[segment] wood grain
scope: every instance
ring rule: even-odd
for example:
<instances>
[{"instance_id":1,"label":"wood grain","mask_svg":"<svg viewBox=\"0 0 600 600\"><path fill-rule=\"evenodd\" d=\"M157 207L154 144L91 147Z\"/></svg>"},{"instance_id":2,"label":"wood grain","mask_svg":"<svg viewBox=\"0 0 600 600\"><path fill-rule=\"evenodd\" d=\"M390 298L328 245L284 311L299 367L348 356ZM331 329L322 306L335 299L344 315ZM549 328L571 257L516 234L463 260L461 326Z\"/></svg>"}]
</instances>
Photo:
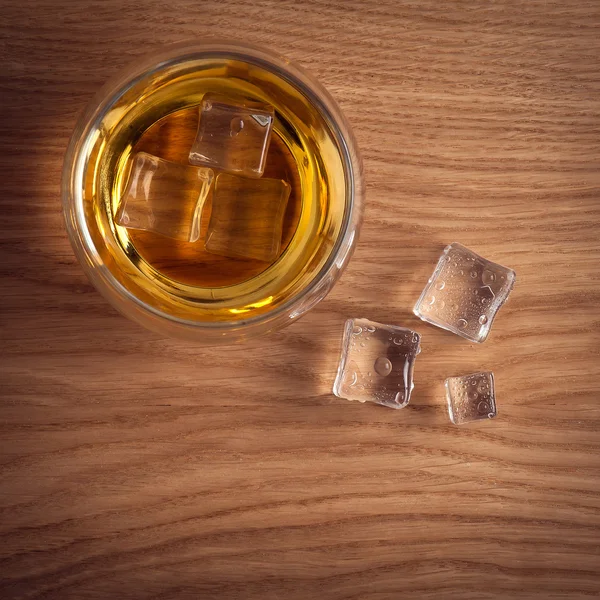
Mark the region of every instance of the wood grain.
<instances>
[{"instance_id":1,"label":"wood grain","mask_svg":"<svg viewBox=\"0 0 600 600\"><path fill-rule=\"evenodd\" d=\"M0 596L4 599L196 598L305 599L369 598L478 599L599 597L600 587L600 3L596 2L401 2L394 0L208 2L4 0L0 20L1 349L0 379ZM118 315L90 286L74 258L63 228L59 192L61 163L76 117L105 80L137 57L170 41L231 35L278 50L311 70L338 100L354 128L365 161L367 204L361 240L350 266L330 296L301 321L283 331L247 345L209 349L152 335ZM517 271L517 284L485 344L477 346L416 320L410 311L445 244L456 240ZM345 402L330 395L343 323L350 315L417 328L424 335L412 405L401 411ZM495 371L499 414L495 421L461 429L448 423L442 380L477 369Z\"/></svg>"}]
</instances>

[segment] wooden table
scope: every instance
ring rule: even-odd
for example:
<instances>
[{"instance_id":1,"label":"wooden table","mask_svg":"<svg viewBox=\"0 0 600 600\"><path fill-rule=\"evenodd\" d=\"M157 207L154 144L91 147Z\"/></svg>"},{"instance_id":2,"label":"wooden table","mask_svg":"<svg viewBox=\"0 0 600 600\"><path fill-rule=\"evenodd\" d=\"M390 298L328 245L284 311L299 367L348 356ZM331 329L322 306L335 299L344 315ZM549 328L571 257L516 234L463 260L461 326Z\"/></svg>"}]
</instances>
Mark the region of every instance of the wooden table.
<instances>
[{"instance_id":1,"label":"wooden table","mask_svg":"<svg viewBox=\"0 0 600 600\"><path fill-rule=\"evenodd\" d=\"M7 0L2 2L0 106L1 255L0 462L0 596L4 598L100 599L104 598L383 599L582 598L600 595L600 4L596 2L400 2L393 0L210 2ZM105 80L135 58L169 41L229 34L280 51L312 71L337 98L353 127L366 164L367 204L360 243L347 271L329 297L294 326L246 345L208 349L151 334L117 314L89 284L71 251L62 222L59 188L62 157L77 116ZM456 240L517 271L517 284L485 345L475 345L419 321L410 311L445 244ZM352 315L415 328L424 335L412 404L402 411L346 402L331 395L344 319ZM499 418L461 429L449 423L444 397L443 378L479 369L495 371Z\"/></svg>"}]
</instances>

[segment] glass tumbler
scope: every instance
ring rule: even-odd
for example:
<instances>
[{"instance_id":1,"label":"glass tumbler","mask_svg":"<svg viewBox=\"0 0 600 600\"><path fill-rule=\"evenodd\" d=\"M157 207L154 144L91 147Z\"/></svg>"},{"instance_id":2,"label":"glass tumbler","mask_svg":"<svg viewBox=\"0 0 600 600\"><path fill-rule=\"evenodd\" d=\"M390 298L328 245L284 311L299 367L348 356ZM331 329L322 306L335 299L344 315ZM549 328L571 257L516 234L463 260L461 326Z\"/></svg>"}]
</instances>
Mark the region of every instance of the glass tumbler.
<instances>
[{"instance_id":1,"label":"glass tumbler","mask_svg":"<svg viewBox=\"0 0 600 600\"><path fill-rule=\"evenodd\" d=\"M78 121L65 156L62 187L62 200L68 235L77 257L94 286L124 315L159 334L184 338L207 344L238 341L286 326L307 312L326 296L346 266L357 241L363 207L363 181L361 161L352 132L336 102L314 78L288 60L267 50L229 41L208 41L173 45L139 60L104 86ZM293 191L288 202L281 251L271 263L213 255L204 247L218 196L209 201L200 220L200 239L191 242L169 240L156 233L135 231L119 224L116 218L138 150L184 164L202 114L200 109L207 94L228 98L232 104L260 103L274 112L274 122L264 176L287 180ZM214 175L219 186L219 164ZM243 235L236 241L243 246L246 240Z\"/></svg>"}]
</instances>

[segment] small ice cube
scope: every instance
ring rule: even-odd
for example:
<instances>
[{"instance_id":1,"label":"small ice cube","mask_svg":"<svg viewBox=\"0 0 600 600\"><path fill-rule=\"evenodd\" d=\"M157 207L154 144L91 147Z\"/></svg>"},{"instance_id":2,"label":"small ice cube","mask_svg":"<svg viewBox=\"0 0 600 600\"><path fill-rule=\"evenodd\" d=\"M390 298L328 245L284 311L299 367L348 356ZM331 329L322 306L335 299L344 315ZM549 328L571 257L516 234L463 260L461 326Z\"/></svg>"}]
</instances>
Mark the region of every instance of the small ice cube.
<instances>
[{"instance_id":1,"label":"small ice cube","mask_svg":"<svg viewBox=\"0 0 600 600\"><path fill-rule=\"evenodd\" d=\"M219 255L270 262L277 258L280 250L284 215L291 188L285 181L276 179L248 179L222 173L216 177L212 203L212 209L205 246L208 252Z\"/></svg>"},{"instance_id":2,"label":"small ice cube","mask_svg":"<svg viewBox=\"0 0 600 600\"><path fill-rule=\"evenodd\" d=\"M254 102L241 102L235 105L215 94L206 94L200 108L200 115L197 134L189 155L190 164L206 166L253 178L259 178L263 175L274 117L274 110L270 105Z\"/></svg>"},{"instance_id":3,"label":"small ice cube","mask_svg":"<svg viewBox=\"0 0 600 600\"><path fill-rule=\"evenodd\" d=\"M447 400L450 420L457 425L469 422L491 418L497 415L494 386L493 372L480 372L473 374L448 378L445 382Z\"/></svg>"},{"instance_id":4,"label":"small ice cube","mask_svg":"<svg viewBox=\"0 0 600 600\"><path fill-rule=\"evenodd\" d=\"M134 156L128 181L115 216L115 221L118 225L131 229L138 229L150 231L179 240L193 242L199 240L201 212L213 181L213 173L211 169L191 166L167 161L141 151Z\"/></svg>"},{"instance_id":5,"label":"small ice cube","mask_svg":"<svg viewBox=\"0 0 600 600\"><path fill-rule=\"evenodd\" d=\"M414 386L412 377L415 358L420 351L420 335L406 328L382 324L364 319L349 319L345 325L340 362L333 390L334 394L338 397L361 402L369 401L393 408L403 408L408 404L411 392Z\"/></svg>"},{"instance_id":6,"label":"small ice cube","mask_svg":"<svg viewBox=\"0 0 600 600\"><path fill-rule=\"evenodd\" d=\"M493 321L498 311L506 300L514 284L516 275L513 270L487 260L458 243L452 243L446 247L431 278L422 293L413 310L414 314L424 321L448 330L471 341L481 343L487 338Z\"/></svg>"}]
</instances>

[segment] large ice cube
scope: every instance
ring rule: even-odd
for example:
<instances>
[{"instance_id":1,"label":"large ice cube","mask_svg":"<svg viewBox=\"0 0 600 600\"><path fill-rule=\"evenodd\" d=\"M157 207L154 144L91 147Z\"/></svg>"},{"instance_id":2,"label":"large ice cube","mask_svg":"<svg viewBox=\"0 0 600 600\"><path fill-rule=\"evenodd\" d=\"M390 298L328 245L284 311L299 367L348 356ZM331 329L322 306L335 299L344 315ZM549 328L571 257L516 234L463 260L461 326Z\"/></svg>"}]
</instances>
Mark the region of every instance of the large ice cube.
<instances>
[{"instance_id":1,"label":"large ice cube","mask_svg":"<svg viewBox=\"0 0 600 600\"><path fill-rule=\"evenodd\" d=\"M406 328L382 324L364 319L349 319L345 325L340 362L333 390L335 395L342 398L364 402L368 401L394 408L403 408L408 404L413 386L413 368L415 359L420 350L420 338L419 334Z\"/></svg>"},{"instance_id":2,"label":"large ice cube","mask_svg":"<svg viewBox=\"0 0 600 600\"><path fill-rule=\"evenodd\" d=\"M206 166L253 178L261 177L264 170L274 117L274 110L270 105L254 102L242 102L235 104L214 94L207 94L202 101L197 135L189 155L190 164Z\"/></svg>"},{"instance_id":3,"label":"large ice cube","mask_svg":"<svg viewBox=\"0 0 600 600\"><path fill-rule=\"evenodd\" d=\"M205 246L208 252L224 256L243 258L271 262L279 255L281 243L283 219L291 188L285 181L276 179L248 179L222 173L216 179L212 202L212 209Z\"/></svg>"},{"instance_id":4,"label":"large ice cube","mask_svg":"<svg viewBox=\"0 0 600 600\"><path fill-rule=\"evenodd\" d=\"M143 152L134 155L128 182L115 216L115 222L123 227L151 231L172 238L184 241L197 241L199 237L201 212L210 189L213 178L212 169L184 165L164 160Z\"/></svg>"},{"instance_id":5,"label":"large ice cube","mask_svg":"<svg viewBox=\"0 0 600 600\"><path fill-rule=\"evenodd\" d=\"M446 247L431 278L422 293L414 308L414 314L425 321L450 331L472 341L480 343L486 340L498 310L506 300L514 284L516 275L513 270L487 260L458 243L453 243Z\"/></svg>"}]
</instances>

